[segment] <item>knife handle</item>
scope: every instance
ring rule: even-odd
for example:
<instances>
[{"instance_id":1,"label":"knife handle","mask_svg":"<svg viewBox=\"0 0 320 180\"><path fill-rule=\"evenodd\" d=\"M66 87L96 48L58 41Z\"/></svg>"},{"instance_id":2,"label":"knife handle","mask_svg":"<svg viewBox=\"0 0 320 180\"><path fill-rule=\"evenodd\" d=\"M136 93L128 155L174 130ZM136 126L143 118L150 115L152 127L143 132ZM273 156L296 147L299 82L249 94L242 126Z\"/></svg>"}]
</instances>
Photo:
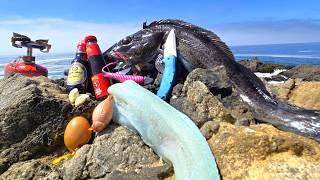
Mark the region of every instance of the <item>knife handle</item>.
<instances>
[{"instance_id":1,"label":"knife handle","mask_svg":"<svg viewBox=\"0 0 320 180\"><path fill-rule=\"evenodd\" d=\"M161 81L159 90L157 92L157 96L164 100L166 100L172 88L174 82L174 78L176 71L176 57L172 55L173 56L169 56L163 59L164 67L164 68Z\"/></svg>"}]
</instances>

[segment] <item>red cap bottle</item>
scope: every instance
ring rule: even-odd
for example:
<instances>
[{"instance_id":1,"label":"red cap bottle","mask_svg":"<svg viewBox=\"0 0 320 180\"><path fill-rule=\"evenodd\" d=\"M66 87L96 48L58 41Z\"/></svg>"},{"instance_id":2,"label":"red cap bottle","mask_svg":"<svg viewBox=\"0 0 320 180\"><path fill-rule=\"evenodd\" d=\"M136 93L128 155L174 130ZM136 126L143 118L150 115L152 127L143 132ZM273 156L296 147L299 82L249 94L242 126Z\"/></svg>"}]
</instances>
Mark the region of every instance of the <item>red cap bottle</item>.
<instances>
[{"instance_id":1,"label":"red cap bottle","mask_svg":"<svg viewBox=\"0 0 320 180\"><path fill-rule=\"evenodd\" d=\"M110 85L110 83L109 79L105 78L102 73L102 69L106 64L105 62L99 46L97 43L97 40L95 36L90 35L85 37L86 45L86 51L90 68L92 74L91 79L94 92L96 99L99 99L104 97L108 95L108 94L107 90Z\"/></svg>"},{"instance_id":2,"label":"red cap bottle","mask_svg":"<svg viewBox=\"0 0 320 180\"><path fill-rule=\"evenodd\" d=\"M84 38L85 43L90 42L96 42L97 44L97 38L96 37L92 35L89 35Z\"/></svg>"}]
</instances>

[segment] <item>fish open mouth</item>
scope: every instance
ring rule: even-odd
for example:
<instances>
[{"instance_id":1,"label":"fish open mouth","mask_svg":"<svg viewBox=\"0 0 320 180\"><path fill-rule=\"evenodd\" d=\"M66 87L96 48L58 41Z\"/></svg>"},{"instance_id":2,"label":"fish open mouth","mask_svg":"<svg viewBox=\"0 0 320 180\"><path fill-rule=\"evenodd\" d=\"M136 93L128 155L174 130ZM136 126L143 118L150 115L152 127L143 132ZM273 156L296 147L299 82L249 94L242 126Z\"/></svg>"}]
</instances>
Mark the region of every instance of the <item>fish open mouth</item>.
<instances>
[{"instance_id":1,"label":"fish open mouth","mask_svg":"<svg viewBox=\"0 0 320 180\"><path fill-rule=\"evenodd\" d=\"M127 61L129 60L128 56L123 53L120 52L116 50L112 50L108 55L112 57L114 59L116 59L116 61L122 60Z\"/></svg>"}]
</instances>

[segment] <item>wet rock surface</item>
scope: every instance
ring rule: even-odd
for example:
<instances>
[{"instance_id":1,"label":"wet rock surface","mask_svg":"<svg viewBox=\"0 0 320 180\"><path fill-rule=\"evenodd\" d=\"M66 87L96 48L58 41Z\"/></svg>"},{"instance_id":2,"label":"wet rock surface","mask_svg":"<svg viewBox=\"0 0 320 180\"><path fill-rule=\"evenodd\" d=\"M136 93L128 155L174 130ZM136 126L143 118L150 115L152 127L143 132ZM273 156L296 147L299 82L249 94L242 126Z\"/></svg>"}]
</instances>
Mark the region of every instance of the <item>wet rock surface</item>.
<instances>
[{"instance_id":1,"label":"wet rock surface","mask_svg":"<svg viewBox=\"0 0 320 180\"><path fill-rule=\"evenodd\" d=\"M288 80L288 77L285 76L281 74L278 74L270 77L267 77L263 78L267 81L273 81L282 82Z\"/></svg>"}]
</instances>

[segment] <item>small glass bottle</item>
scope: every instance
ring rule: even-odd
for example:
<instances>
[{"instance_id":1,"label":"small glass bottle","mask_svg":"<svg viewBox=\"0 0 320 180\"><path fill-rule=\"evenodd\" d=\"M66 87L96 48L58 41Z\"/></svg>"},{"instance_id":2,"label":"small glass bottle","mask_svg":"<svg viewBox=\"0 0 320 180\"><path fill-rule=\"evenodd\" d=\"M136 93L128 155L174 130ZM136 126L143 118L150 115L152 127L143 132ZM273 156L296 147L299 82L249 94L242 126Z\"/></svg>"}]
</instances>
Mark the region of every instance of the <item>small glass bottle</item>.
<instances>
[{"instance_id":1,"label":"small glass bottle","mask_svg":"<svg viewBox=\"0 0 320 180\"><path fill-rule=\"evenodd\" d=\"M66 88L69 92L70 91L75 88L78 88L79 92L84 93L86 92L86 90L88 83L88 66L86 50L86 44L84 40L82 40L78 43L77 47L77 51L75 57L72 61L69 70L66 82Z\"/></svg>"}]
</instances>

